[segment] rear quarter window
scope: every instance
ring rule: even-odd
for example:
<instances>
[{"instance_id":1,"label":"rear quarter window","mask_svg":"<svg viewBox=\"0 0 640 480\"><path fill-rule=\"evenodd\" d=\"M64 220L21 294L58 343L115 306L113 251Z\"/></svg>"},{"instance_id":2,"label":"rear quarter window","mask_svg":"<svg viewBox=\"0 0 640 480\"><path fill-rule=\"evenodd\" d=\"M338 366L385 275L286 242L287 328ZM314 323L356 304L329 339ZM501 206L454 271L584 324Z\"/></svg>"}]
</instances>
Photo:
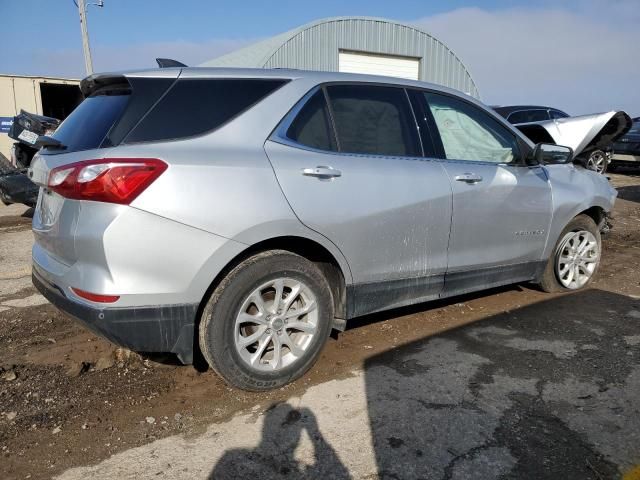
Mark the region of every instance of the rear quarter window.
<instances>
[{"instance_id":1,"label":"rear quarter window","mask_svg":"<svg viewBox=\"0 0 640 480\"><path fill-rule=\"evenodd\" d=\"M184 79L177 81L174 85L123 141L126 143L132 143L186 138L209 132L226 123L272 93L288 81L280 79Z\"/></svg>"}]
</instances>

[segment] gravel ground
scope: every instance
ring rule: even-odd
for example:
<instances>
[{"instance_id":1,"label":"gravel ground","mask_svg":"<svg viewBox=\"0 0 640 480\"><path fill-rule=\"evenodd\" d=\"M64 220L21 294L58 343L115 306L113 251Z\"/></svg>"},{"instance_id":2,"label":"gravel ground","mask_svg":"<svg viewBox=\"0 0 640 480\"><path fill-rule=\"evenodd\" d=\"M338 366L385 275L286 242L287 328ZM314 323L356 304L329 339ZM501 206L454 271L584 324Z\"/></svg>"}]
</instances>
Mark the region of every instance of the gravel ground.
<instances>
[{"instance_id":1,"label":"gravel ground","mask_svg":"<svg viewBox=\"0 0 640 480\"><path fill-rule=\"evenodd\" d=\"M50 306L31 286L29 257L32 238L27 210L18 206L0 209L0 478L158 478L242 478L253 474L268 478L621 478L640 478L640 176L633 171L610 176L620 193L613 232L606 241L602 267L590 290L570 295L547 295L526 286L514 286L362 318L350 323L349 329L328 344L319 362L306 377L278 391L256 395L229 389L211 372L177 365L173 358L144 358L119 349L87 332Z\"/></svg>"}]
</instances>

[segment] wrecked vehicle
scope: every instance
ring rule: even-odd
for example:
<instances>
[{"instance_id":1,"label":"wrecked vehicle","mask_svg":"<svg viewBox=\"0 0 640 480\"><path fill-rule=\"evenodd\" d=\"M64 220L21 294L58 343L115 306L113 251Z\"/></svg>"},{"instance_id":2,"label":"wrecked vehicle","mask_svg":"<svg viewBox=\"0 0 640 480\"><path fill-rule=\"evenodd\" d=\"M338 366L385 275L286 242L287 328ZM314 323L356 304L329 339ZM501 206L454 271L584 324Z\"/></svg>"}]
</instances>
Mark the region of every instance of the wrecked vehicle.
<instances>
[{"instance_id":1,"label":"wrecked vehicle","mask_svg":"<svg viewBox=\"0 0 640 480\"><path fill-rule=\"evenodd\" d=\"M518 105L516 106L492 106L494 110L513 124L517 124L533 122L550 120L558 118L565 118L571 116L563 111L552 107L529 105Z\"/></svg>"},{"instance_id":2,"label":"wrecked vehicle","mask_svg":"<svg viewBox=\"0 0 640 480\"><path fill-rule=\"evenodd\" d=\"M175 68L91 75L80 83L86 97L35 157L29 171L40 192L33 219L33 284L49 301L99 335L130 349L145 352L172 352L185 364L200 352L215 371L231 385L248 390L267 390L287 384L306 373L319 357L332 329L343 330L350 319L376 312L513 283L536 282L546 291L572 291L586 287L597 272L601 253L601 234L617 194L605 177L572 163L572 148L532 141L479 101L446 87L410 80L352 74L279 69Z\"/></svg>"},{"instance_id":3,"label":"wrecked vehicle","mask_svg":"<svg viewBox=\"0 0 640 480\"><path fill-rule=\"evenodd\" d=\"M556 118L549 120L515 124L515 126L536 143L542 142L568 146L573 149L576 161L582 163L585 167L600 173L605 173L610 162L613 143L628 132L632 125L631 118L623 111L612 111L604 113L585 115L573 117Z\"/></svg>"},{"instance_id":4,"label":"wrecked vehicle","mask_svg":"<svg viewBox=\"0 0 640 480\"><path fill-rule=\"evenodd\" d=\"M61 122L56 119L34 114L21 110L19 115L15 116L7 136L17 141L12 148L10 165L5 161L4 166L0 174L0 200L6 205L14 203L21 203L31 207L35 207L38 194L38 187L27 177L26 170L30 165L33 158L42 144L41 138L51 135Z\"/></svg>"},{"instance_id":5,"label":"wrecked vehicle","mask_svg":"<svg viewBox=\"0 0 640 480\"><path fill-rule=\"evenodd\" d=\"M640 117L638 117L633 119L633 126L627 133L616 141L613 146L613 153L611 167L612 169L621 166L640 166Z\"/></svg>"}]
</instances>

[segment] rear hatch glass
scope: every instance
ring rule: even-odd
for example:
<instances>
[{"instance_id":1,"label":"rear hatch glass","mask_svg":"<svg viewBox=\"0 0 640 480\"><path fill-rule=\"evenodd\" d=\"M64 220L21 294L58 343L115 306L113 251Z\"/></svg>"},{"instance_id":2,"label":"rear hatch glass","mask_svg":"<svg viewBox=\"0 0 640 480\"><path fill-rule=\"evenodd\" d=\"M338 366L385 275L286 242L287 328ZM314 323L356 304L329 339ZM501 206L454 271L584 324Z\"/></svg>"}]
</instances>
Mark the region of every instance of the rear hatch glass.
<instances>
[{"instance_id":1,"label":"rear hatch glass","mask_svg":"<svg viewBox=\"0 0 640 480\"><path fill-rule=\"evenodd\" d=\"M128 78L120 77L121 81L113 86L104 87L86 98L58 128L52 137L61 142L64 148L43 148L43 154L58 154L116 146L120 144L181 139L203 134L215 130L250 108L288 81L280 79L186 79L152 78Z\"/></svg>"},{"instance_id":2,"label":"rear hatch glass","mask_svg":"<svg viewBox=\"0 0 640 480\"><path fill-rule=\"evenodd\" d=\"M121 117L131 96L129 91L120 91L110 92L106 91L101 94L93 95L85 99L74 111L58 128L52 136L66 147L65 149L47 149L47 153L58 153L94 149L100 147L107 134L117 119Z\"/></svg>"}]
</instances>

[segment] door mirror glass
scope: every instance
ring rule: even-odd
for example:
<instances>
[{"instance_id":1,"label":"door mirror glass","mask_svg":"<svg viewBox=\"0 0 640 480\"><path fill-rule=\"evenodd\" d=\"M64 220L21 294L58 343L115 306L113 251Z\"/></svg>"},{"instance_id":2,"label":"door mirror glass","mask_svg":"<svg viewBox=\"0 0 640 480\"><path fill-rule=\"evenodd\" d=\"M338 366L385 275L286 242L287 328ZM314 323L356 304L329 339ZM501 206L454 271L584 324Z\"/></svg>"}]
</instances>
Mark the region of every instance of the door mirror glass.
<instances>
[{"instance_id":1,"label":"door mirror glass","mask_svg":"<svg viewBox=\"0 0 640 480\"><path fill-rule=\"evenodd\" d=\"M535 162L539 164L565 164L571 162L573 155L573 150L569 147L558 145L541 143L536 145L533 151L532 156Z\"/></svg>"}]
</instances>

